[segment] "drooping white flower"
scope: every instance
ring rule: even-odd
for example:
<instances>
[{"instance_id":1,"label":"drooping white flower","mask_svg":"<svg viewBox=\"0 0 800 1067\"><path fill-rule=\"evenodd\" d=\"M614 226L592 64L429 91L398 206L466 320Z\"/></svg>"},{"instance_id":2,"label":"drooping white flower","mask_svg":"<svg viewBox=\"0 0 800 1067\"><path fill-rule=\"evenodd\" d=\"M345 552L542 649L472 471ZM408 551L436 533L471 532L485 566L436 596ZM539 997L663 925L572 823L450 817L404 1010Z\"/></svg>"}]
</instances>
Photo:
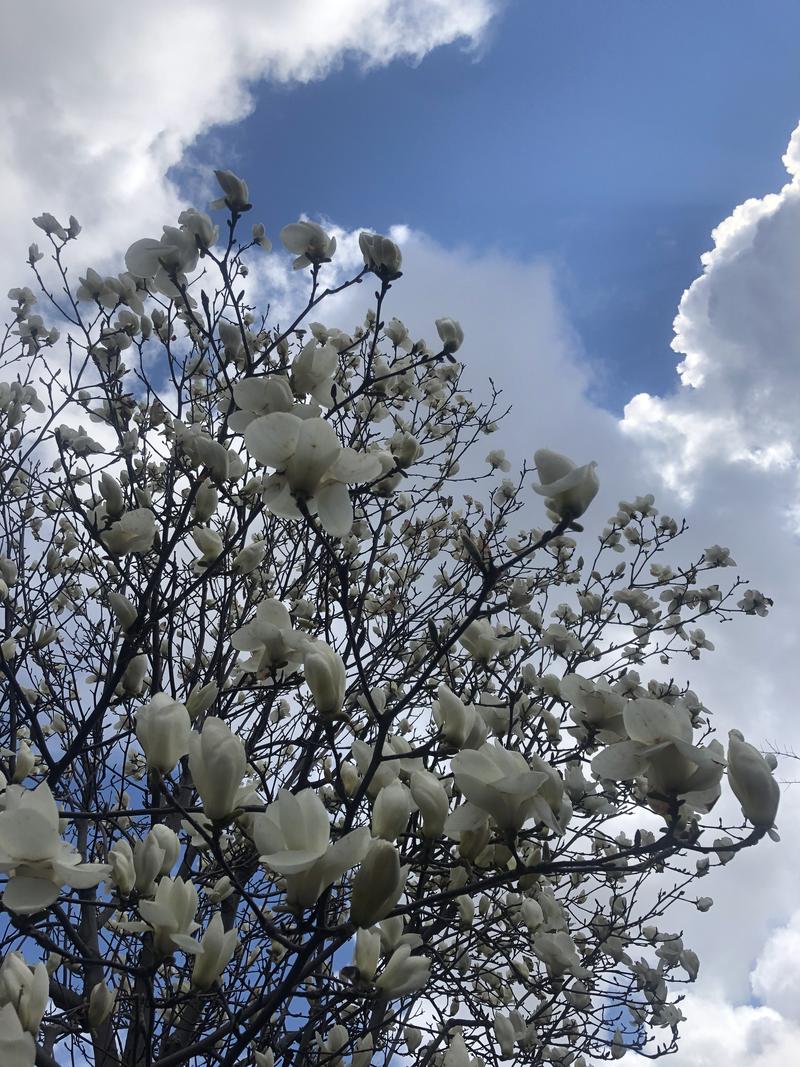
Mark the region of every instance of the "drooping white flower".
<instances>
[{"instance_id":1,"label":"drooping white flower","mask_svg":"<svg viewBox=\"0 0 800 1067\"><path fill-rule=\"evenodd\" d=\"M295 406L295 401L288 378L278 373L265 376L242 378L233 385L233 397L238 409L228 416L228 425L233 432L242 433L255 418L277 412L291 412Z\"/></svg>"},{"instance_id":2,"label":"drooping white flower","mask_svg":"<svg viewBox=\"0 0 800 1067\"><path fill-rule=\"evenodd\" d=\"M193 208L182 211L178 218L179 225L194 236L198 247L202 251L207 251L216 243L219 233L218 228L208 215Z\"/></svg>"},{"instance_id":3,"label":"drooping white flower","mask_svg":"<svg viewBox=\"0 0 800 1067\"><path fill-rule=\"evenodd\" d=\"M307 644L304 651L303 666L306 681L312 693L315 705L320 715L327 716L337 715L341 710L344 700L347 682L345 665L341 657L323 641L317 640Z\"/></svg>"},{"instance_id":4,"label":"drooping white flower","mask_svg":"<svg viewBox=\"0 0 800 1067\"><path fill-rule=\"evenodd\" d=\"M534 457L541 484L532 486L535 492L547 498L546 505L551 512L560 519L573 520L581 516L586 510L598 491L599 483L596 472L597 463L593 461L579 468L567 457L547 449L538 449Z\"/></svg>"},{"instance_id":5,"label":"drooping white flower","mask_svg":"<svg viewBox=\"0 0 800 1067\"><path fill-rule=\"evenodd\" d=\"M3 904L16 914L29 915L50 906L58 897L63 884L82 889L94 887L108 875L111 869L108 864L82 863L80 854L60 836L59 815L52 793L45 782L32 791L13 785L7 786L4 796L5 809L0 814L0 872L11 874L3 893Z\"/></svg>"},{"instance_id":6,"label":"drooping white flower","mask_svg":"<svg viewBox=\"0 0 800 1067\"><path fill-rule=\"evenodd\" d=\"M199 950L195 956L191 979L192 985L203 990L209 989L222 975L236 948L238 938L235 928L225 931L220 912L215 912L199 943Z\"/></svg>"},{"instance_id":7,"label":"drooping white flower","mask_svg":"<svg viewBox=\"0 0 800 1067\"><path fill-rule=\"evenodd\" d=\"M727 775L732 790L739 801L744 815L757 829L770 829L774 823L780 798L780 788L767 762L757 749L745 741L743 736L738 730L730 730L729 734Z\"/></svg>"},{"instance_id":8,"label":"drooping white flower","mask_svg":"<svg viewBox=\"0 0 800 1067\"><path fill-rule=\"evenodd\" d=\"M308 221L300 221L284 226L280 232L280 238L287 250L295 254L297 258L293 262L293 269L300 269L311 264L319 264L330 261L336 249L336 238L327 234L318 224Z\"/></svg>"},{"instance_id":9,"label":"drooping white flower","mask_svg":"<svg viewBox=\"0 0 800 1067\"><path fill-rule=\"evenodd\" d=\"M470 1057L460 1028L455 1028L452 1033L443 1060L443 1067L474 1067L475 1061Z\"/></svg>"},{"instance_id":10,"label":"drooping white flower","mask_svg":"<svg viewBox=\"0 0 800 1067\"><path fill-rule=\"evenodd\" d=\"M233 560L233 570L241 574L249 574L256 570L262 562L266 553L266 542L262 541L255 541L240 551Z\"/></svg>"},{"instance_id":11,"label":"drooping white flower","mask_svg":"<svg viewBox=\"0 0 800 1067\"><path fill-rule=\"evenodd\" d=\"M231 731L227 724L217 717L211 716L205 719L201 734L194 732L189 737L189 769L196 788L203 804L204 813L208 818L219 820L228 817L235 808L236 797L247 768L247 760L243 744Z\"/></svg>"},{"instance_id":12,"label":"drooping white flower","mask_svg":"<svg viewBox=\"0 0 800 1067\"><path fill-rule=\"evenodd\" d=\"M377 931L359 927L357 931L354 955L354 964L357 969L362 980L368 982L372 980L376 971L380 957L381 942L380 935Z\"/></svg>"},{"instance_id":13,"label":"drooping white flower","mask_svg":"<svg viewBox=\"0 0 800 1067\"><path fill-rule=\"evenodd\" d=\"M344 835L331 846L330 839L330 822L323 804L310 788L295 795L286 790L281 790L276 801L268 805L265 811L255 815L252 824L254 841L264 864L284 879L287 889L287 902L303 909L314 905L323 891L363 858L369 843L369 830L363 827Z\"/></svg>"},{"instance_id":14,"label":"drooping white flower","mask_svg":"<svg viewBox=\"0 0 800 1067\"><path fill-rule=\"evenodd\" d=\"M334 402L332 394L333 377L338 367L339 354L336 348L330 344L320 346L314 338L301 349L292 366L292 381L297 396L311 395L318 404L330 408Z\"/></svg>"},{"instance_id":15,"label":"drooping white flower","mask_svg":"<svg viewBox=\"0 0 800 1067\"><path fill-rule=\"evenodd\" d=\"M153 694L151 701L136 711L136 736L143 749L147 763L148 769L155 769L164 774L170 773L180 758L188 753L191 730L191 722L189 714L185 706L165 693Z\"/></svg>"},{"instance_id":16,"label":"drooping white flower","mask_svg":"<svg viewBox=\"0 0 800 1067\"><path fill-rule=\"evenodd\" d=\"M66 241L68 237L67 231L51 212L45 212L38 216L33 218L34 224L49 236L57 236L61 241Z\"/></svg>"},{"instance_id":17,"label":"drooping white flower","mask_svg":"<svg viewBox=\"0 0 800 1067\"><path fill-rule=\"evenodd\" d=\"M276 412L256 419L245 429L245 440L248 450L258 461L276 470L265 485L264 502L274 514L288 518L302 518L297 502L302 501L311 514L317 513L324 528L331 536L344 537L351 531L353 520L353 510L347 485L371 480L382 472L378 457L342 447L332 425L319 418L302 419L288 412Z\"/></svg>"},{"instance_id":18,"label":"drooping white flower","mask_svg":"<svg viewBox=\"0 0 800 1067\"><path fill-rule=\"evenodd\" d=\"M626 734L623 721L623 712L626 701L619 693L615 692L607 682L588 679L576 674L568 674L561 679L559 686L560 696L571 705L569 712L571 718L580 727L595 731L598 739L607 743L626 738Z\"/></svg>"},{"instance_id":19,"label":"drooping white flower","mask_svg":"<svg viewBox=\"0 0 800 1067\"><path fill-rule=\"evenodd\" d=\"M544 962L551 974L558 976L568 972L578 978L586 978L591 976L591 972L581 964L575 945L567 932L562 930L555 932L540 931L534 936L532 944L534 953Z\"/></svg>"}]
</instances>

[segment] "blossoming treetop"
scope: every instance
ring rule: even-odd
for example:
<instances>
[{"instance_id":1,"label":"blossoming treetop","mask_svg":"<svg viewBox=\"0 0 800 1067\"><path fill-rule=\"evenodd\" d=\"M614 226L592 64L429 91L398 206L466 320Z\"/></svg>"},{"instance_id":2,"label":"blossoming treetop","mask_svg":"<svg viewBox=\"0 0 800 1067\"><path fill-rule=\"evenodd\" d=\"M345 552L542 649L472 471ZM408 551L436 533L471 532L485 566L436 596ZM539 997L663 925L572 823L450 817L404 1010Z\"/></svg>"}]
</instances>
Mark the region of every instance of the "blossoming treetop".
<instances>
[{"instance_id":1,"label":"blossoming treetop","mask_svg":"<svg viewBox=\"0 0 800 1067\"><path fill-rule=\"evenodd\" d=\"M219 171L218 219L189 209L159 237L135 241L118 276L86 270L74 288L66 256L81 227L44 214L33 221L47 234L49 262L35 244L28 254L38 287L12 289L13 323L3 337L0 392L0 687L3 711L0 871L5 876L0 977L0 1059L13 1067L71 1062L78 1054L96 1065L269 1064L444 1064L585 1064L637 1049L654 1056L676 1047L681 983L695 979L700 961L677 933L687 902L707 911L710 898L694 896L694 879L771 833L779 799L771 764L735 730L725 751L697 694L672 682L672 662L714 648L699 623L767 612L767 597L714 579L734 561L718 544L693 561L674 558L683 528L645 497L623 503L596 539L580 525L599 488L596 467L541 448L514 479L502 449L492 448L480 478L458 474L502 418L496 394L478 401L464 387L461 325L442 317L432 347L386 315L402 252L386 236L361 234L364 268L337 286L325 281L337 241L310 220L285 226L280 239L309 277L308 302L289 324L261 317L247 296L247 272L271 247L261 224L241 237L250 192L238 176ZM309 319L331 294L368 281L375 284L375 305L350 335ZM727 779L743 813L740 824L712 829L709 818ZM545 500L546 525L525 524L538 493Z\"/></svg>"}]
</instances>

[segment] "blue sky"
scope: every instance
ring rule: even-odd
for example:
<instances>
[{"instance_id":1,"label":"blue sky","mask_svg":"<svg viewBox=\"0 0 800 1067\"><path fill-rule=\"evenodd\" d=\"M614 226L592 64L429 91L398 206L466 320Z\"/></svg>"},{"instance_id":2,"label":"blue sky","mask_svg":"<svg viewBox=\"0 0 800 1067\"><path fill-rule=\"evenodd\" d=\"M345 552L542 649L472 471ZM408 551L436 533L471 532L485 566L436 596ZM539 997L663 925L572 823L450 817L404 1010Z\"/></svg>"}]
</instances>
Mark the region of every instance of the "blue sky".
<instances>
[{"instance_id":1,"label":"blue sky","mask_svg":"<svg viewBox=\"0 0 800 1067\"><path fill-rule=\"evenodd\" d=\"M670 2L563 0L517 0L508 4L477 53L453 45L433 51L416 67L402 61L364 72L351 64L312 84L257 84L251 117L199 139L190 158L217 165L222 158L248 178L254 199L272 220L324 215L347 227L405 222L448 246L493 247L524 259L545 256L554 264L559 290L596 374L595 399L615 412L637 390L664 391L673 382L672 323L681 294L698 272L699 255L709 247L711 229L744 199L779 188L786 176L779 160L800 112L800 65L796 46L800 8L794 0L714 0Z\"/></svg>"}]
</instances>

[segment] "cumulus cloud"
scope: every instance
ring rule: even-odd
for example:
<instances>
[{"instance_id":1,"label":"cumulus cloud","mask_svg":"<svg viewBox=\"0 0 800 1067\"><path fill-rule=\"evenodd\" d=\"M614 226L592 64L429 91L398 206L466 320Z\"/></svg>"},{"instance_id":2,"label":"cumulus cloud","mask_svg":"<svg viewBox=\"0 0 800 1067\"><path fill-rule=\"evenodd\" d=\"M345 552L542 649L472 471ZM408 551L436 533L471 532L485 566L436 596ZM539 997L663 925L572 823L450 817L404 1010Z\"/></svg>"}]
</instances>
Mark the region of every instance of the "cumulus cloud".
<instances>
[{"instance_id":1,"label":"cumulus cloud","mask_svg":"<svg viewBox=\"0 0 800 1067\"><path fill-rule=\"evenodd\" d=\"M625 410L623 429L656 457L669 484L688 498L715 475L720 466L774 473L786 491L782 503L789 518L797 519L797 463L800 452L800 423L797 418L797 399L800 388L800 305L796 299L800 268L800 125L794 132L784 159L790 179L780 192L743 202L712 232L713 248L702 256L703 272L683 294L674 326L673 349L683 357L677 368L681 386L664 398L642 393L632 398Z\"/></svg>"},{"instance_id":2,"label":"cumulus cloud","mask_svg":"<svg viewBox=\"0 0 800 1067\"><path fill-rule=\"evenodd\" d=\"M180 197L167 175L197 136L217 124L235 122L253 107L251 88L260 78L283 82L305 82L322 77L347 60L369 68L400 58L416 62L434 48L458 41L476 48L501 0L343 0L325 5L311 0L240 0L234 5L211 0L179 0L166 4L143 0L134 7L110 4L100 8L89 0L60 4L31 0L6 12L0 47L0 183L3 189L0 217L5 249L0 262L0 291L22 278L21 260L30 240L38 236L29 219L44 209L64 218L74 213L84 226L83 253L98 267L108 255L176 216Z\"/></svg>"}]
</instances>

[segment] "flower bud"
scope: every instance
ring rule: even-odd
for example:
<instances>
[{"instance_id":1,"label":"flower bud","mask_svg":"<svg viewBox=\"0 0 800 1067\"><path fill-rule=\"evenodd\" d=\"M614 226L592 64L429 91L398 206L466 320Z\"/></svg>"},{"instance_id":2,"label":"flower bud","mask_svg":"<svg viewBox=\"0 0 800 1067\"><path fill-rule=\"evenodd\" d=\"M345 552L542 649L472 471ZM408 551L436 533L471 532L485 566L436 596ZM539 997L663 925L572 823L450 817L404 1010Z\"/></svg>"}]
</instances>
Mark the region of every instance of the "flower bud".
<instances>
[{"instance_id":1,"label":"flower bud","mask_svg":"<svg viewBox=\"0 0 800 1067\"><path fill-rule=\"evenodd\" d=\"M413 807L413 803L409 789L397 779L381 789L373 805L372 832L374 837L383 838L388 841L393 841L405 831Z\"/></svg>"},{"instance_id":2,"label":"flower bud","mask_svg":"<svg viewBox=\"0 0 800 1067\"><path fill-rule=\"evenodd\" d=\"M410 788L412 797L422 816L422 833L425 838L433 839L441 836L448 813L449 803L447 793L436 775L426 770L422 769L413 772L410 781Z\"/></svg>"},{"instance_id":3,"label":"flower bud","mask_svg":"<svg viewBox=\"0 0 800 1067\"><path fill-rule=\"evenodd\" d=\"M365 928L360 928L357 932L354 959L354 963L362 980L367 982L371 981L375 974L380 956L381 939L379 933Z\"/></svg>"},{"instance_id":4,"label":"flower bud","mask_svg":"<svg viewBox=\"0 0 800 1067\"><path fill-rule=\"evenodd\" d=\"M200 941L200 951L196 954L192 974L192 985L203 990L210 989L224 971L234 952L238 940L235 928L225 932L220 912L216 911Z\"/></svg>"},{"instance_id":5,"label":"flower bud","mask_svg":"<svg viewBox=\"0 0 800 1067\"><path fill-rule=\"evenodd\" d=\"M316 708L320 715L327 716L337 715L342 709L346 687L346 676L344 663L339 655L322 641L315 641L309 645L304 655L303 664L306 681L312 694Z\"/></svg>"},{"instance_id":6,"label":"flower bud","mask_svg":"<svg viewBox=\"0 0 800 1067\"><path fill-rule=\"evenodd\" d=\"M404 889L409 867L401 867L397 850L389 842L379 839L373 841L353 880L351 900L351 920L357 927L370 927L388 915L399 899Z\"/></svg>"},{"instance_id":7,"label":"flower bud","mask_svg":"<svg viewBox=\"0 0 800 1067\"><path fill-rule=\"evenodd\" d=\"M767 762L758 750L746 742L739 731L731 730L729 734L728 757L728 779L732 789L740 803L743 814L757 829L770 829L774 822L780 798L780 789Z\"/></svg>"},{"instance_id":8,"label":"flower bud","mask_svg":"<svg viewBox=\"0 0 800 1067\"><path fill-rule=\"evenodd\" d=\"M149 770L155 769L165 774L171 772L178 760L188 752L191 729L191 721L186 707L173 699L165 693L156 693L150 701L136 712L136 736L143 749Z\"/></svg>"},{"instance_id":9,"label":"flower bud","mask_svg":"<svg viewBox=\"0 0 800 1067\"><path fill-rule=\"evenodd\" d=\"M449 318L442 318L435 321L436 328L443 345L443 351L448 354L456 352L462 345L464 338L463 330L460 325L456 320Z\"/></svg>"},{"instance_id":10,"label":"flower bud","mask_svg":"<svg viewBox=\"0 0 800 1067\"><path fill-rule=\"evenodd\" d=\"M243 745L239 738L233 735L229 727L219 718L211 716L205 720L201 734L194 733L190 735L189 756L189 769L196 788L203 803L205 815L213 820L221 820L230 815L235 807L236 796L246 771L247 761Z\"/></svg>"},{"instance_id":11,"label":"flower bud","mask_svg":"<svg viewBox=\"0 0 800 1067\"><path fill-rule=\"evenodd\" d=\"M88 1018L89 1026L92 1030L97 1030L113 1011L118 991L109 989L106 983L101 981L94 985L89 996Z\"/></svg>"},{"instance_id":12,"label":"flower bud","mask_svg":"<svg viewBox=\"0 0 800 1067\"><path fill-rule=\"evenodd\" d=\"M402 254L400 248L388 238L377 234L362 232L359 236L359 244L367 269L374 273L384 281L390 281L400 276L402 263Z\"/></svg>"}]
</instances>

